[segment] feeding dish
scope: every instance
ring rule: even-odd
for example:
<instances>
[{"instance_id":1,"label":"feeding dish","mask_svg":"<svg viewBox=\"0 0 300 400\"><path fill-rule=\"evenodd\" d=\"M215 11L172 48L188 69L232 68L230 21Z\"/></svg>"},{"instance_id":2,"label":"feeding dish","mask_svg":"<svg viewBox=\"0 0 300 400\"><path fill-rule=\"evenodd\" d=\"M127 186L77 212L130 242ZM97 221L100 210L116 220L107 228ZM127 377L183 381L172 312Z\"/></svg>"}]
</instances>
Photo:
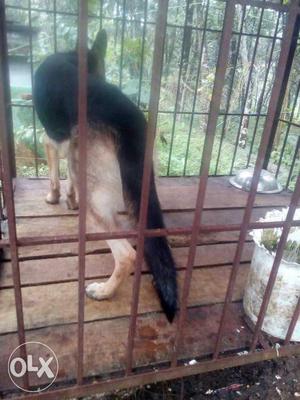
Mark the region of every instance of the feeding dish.
<instances>
[{"instance_id":1,"label":"feeding dish","mask_svg":"<svg viewBox=\"0 0 300 400\"><path fill-rule=\"evenodd\" d=\"M257 192L260 193L272 194L281 192L283 189L280 183L278 182L273 174L266 170L262 170L259 181L258 185ZM244 169L239 171L235 176L229 179L230 183L235 187L241 190L250 191L251 185L254 169L250 168Z\"/></svg>"}]
</instances>

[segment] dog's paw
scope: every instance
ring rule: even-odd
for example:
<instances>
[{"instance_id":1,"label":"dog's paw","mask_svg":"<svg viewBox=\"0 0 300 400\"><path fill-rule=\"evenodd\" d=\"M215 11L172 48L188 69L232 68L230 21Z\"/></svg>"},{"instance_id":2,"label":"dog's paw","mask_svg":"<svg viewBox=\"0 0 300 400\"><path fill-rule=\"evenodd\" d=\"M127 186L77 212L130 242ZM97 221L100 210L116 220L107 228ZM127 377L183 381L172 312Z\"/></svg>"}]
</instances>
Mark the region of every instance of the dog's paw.
<instances>
[{"instance_id":1,"label":"dog's paw","mask_svg":"<svg viewBox=\"0 0 300 400\"><path fill-rule=\"evenodd\" d=\"M76 197L72 195L72 196L67 195L66 202L67 206L69 210L77 210L79 207L77 202L75 198Z\"/></svg>"},{"instance_id":2,"label":"dog's paw","mask_svg":"<svg viewBox=\"0 0 300 400\"><path fill-rule=\"evenodd\" d=\"M108 290L107 284L102 282L102 283L93 282L87 286L85 290L86 292L87 297L88 297L95 300L101 300L108 299L113 296L112 295L111 291Z\"/></svg>"},{"instance_id":3,"label":"dog's paw","mask_svg":"<svg viewBox=\"0 0 300 400\"><path fill-rule=\"evenodd\" d=\"M60 194L59 190L51 190L47 195L45 201L49 204L58 204L59 202Z\"/></svg>"}]
</instances>

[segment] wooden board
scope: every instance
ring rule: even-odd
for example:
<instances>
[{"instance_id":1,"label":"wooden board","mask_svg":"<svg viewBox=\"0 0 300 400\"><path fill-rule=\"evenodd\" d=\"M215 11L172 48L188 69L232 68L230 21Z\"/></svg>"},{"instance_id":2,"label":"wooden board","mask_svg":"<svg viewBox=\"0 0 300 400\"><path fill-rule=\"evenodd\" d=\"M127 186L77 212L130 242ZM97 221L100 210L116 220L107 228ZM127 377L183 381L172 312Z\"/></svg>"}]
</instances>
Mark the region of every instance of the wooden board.
<instances>
[{"instance_id":1,"label":"wooden board","mask_svg":"<svg viewBox=\"0 0 300 400\"><path fill-rule=\"evenodd\" d=\"M19 237L30 236L43 236L67 234L76 234L78 231L78 217L74 215L69 215L67 216L54 216L47 218L22 218L20 216L17 220L17 232ZM244 212L243 210L215 210L211 211L203 211L202 223L205 225L211 225L218 224L222 225L227 224L237 224L242 223ZM165 212L164 217L167 228L182 227L190 227L192 224L194 216L194 212ZM266 213L271 207L264 207L253 210L252 221L256 221ZM121 221L125 228L130 228L130 225L125 216L123 216Z\"/></svg>"},{"instance_id":2,"label":"wooden board","mask_svg":"<svg viewBox=\"0 0 300 400\"><path fill-rule=\"evenodd\" d=\"M21 284L26 286L47 283L74 281L78 279L78 257L63 257L61 258L54 258L29 260L20 262L20 266ZM223 244L197 246L194 267L214 266L232 264L236 248L236 243L222 243ZM102 253L104 254L86 255L86 278L106 278L111 275L114 267L114 261L111 253ZM0 282L0 288L8 288L13 286L11 263L7 261L1 265ZM185 269L189 250L187 247L173 248L173 254L175 258L177 269ZM242 262L250 262L253 249L253 243L246 243L242 257ZM149 270L144 263L143 268L143 272Z\"/></svg>"},{"instance_id":3,"label":"wooden board","mask_svg":"<svg viewBox=\"0 0 300 400\"><path fill-rule=\"evenodd\" d=\"M58 380L68 380L76 377L78 297L78 243L23 247L19 249L23 304L27 340L40 341L50 346L58 356L60 367ZM180 358L189 359L212 353L217 333L239 232L199 234L192 282L188 302L188 320L184 327L184 341ZM131 276L120 289L113 299L99 302L85 298L85 376L104 374L124 368L127 344L133 276ZM77 234L78 217L76 212L67 210L63 200L56 206L47 205L44 201L49 185L49 180L17 179L15 193L18 237L69 234ZM169 360L173 346L177 324L168 324L161 310L147 267L143 265L136 339L134 352L135 366L141 366ZM158 189L167 227L189 227L192 223L198 183L198 178L160 178L158 182ZM241 224L248 194L231 187L227 178L210 178L201 222L208 225L221 224ZM12 387L7 374L7 361L11 352L18 344L11 265L8 260L0 266L0 389ZM241 303L253 247L249 236L245 247L235 287L231 311L226 321L226 333L223 343L223 350L234 350L243 349L249 345L250 335L243 320ZM103 281L112 273L113 260L105 241L87 242L86 273L86 283L94 280ZM284 193L277 195L257 195L251 221L257 221L268 210L288 205L291 195ZM180 292L182 287L189 248L189 235L169 237L177 264ZM5 259L9 260L10 255L7 251Z\"/></svg>"},{"instance_id":4,"label":"wooden board","mask_svg":"<svg viewBox=\"0 0 300 400\"><path fill-rule=\"evenodd\" d=\"M45 203L44 198L48 190L49 184L49 179L16 179L15 195L18 237L58 235L67 233L76 234L78 230L78 220L77 213L67 211L63 199L59 205L49 205ZM229 183L227 178L209 178L206 200L201 223L210 225L217 224L238 224L242 222L244 207L248 194L233 188ZM159 193L167 227L190 227L193 220L193 212L185 211L194 209L198 178L161 178L157 180ZM19 255L22 260L26 259L52 257L57 255L70 256L78 254L78 243L67 243L65 244L43 245L23 247L19 249ZM252 221L256 221L269 210L275 207L280 207L289 203L290 197L289 193L283 192L282 194L269 196L265 195L257 195L256 206L252 214ZM207 233L199 235L198 244L234 242L238 239L239 232L220 232L218 233ZM87 242L87 254L93 254L99 252L108 251L105 241ZM173 247L189 245L189 236L185 235L168 238ZM10 259L9 248L5 252L5 259ZM62 181L62 191L64 191L65 181ZM129 227L128 223L124 222L124 227Z\"/></svg>"},{"instance_id":5,"label":"wooden board","mask_svg":"<svg viewBox=\"0 0 300 400\"><path fill-rule=\"evenodd\" d=\"M56 206L46 204L44 200L49 188L49 179L31 179L17 178L16 183L15 197L16 205L16 216L24 216L75 214L71 212L65 207L64 197L66 181L62 181L62 196L60 205ZM158 192L161 203L163 209L168 211L191 210L195 208L198 180L197 178L159 178L157 181ZM248 193L234 188L230 184L227 177L213 177L208 180L207 192L204 207L205 209L240 208L245 206L247 199ZM277 206L286 206L290 199L290 194L286 192L270 196L261 194L256 196L255 207Z\"/></svg>"},{"instance_id":6,"label":"wooden board","mask_svg":"<svg viewBox=\"0 0 300 400\"><path fill-rule=\"evenodd\" d=\"M18 218L17 223L17 228L19 237L30 236L41 236L65 234L76 234L78 230L78 217L70 215L61 217L54 216L47 218ZM78 243L63 243L63 244L28 246L19 248L19 255L21 259L47 257L55 255L74 255L78 254ZM242 222L243 214L243 210L233 210L207 210L203 212L203 224L211 225L218 224L237 224ZM165 212L164 217L167 228L182 227L190 227L193 221L193 212ZM198 241L199 244L214 243L237 242L239 231L234 232L223 232L199 234ZM99 241L95 242L87 242L86 253L90 254L101 251L108 251L108 247L105 241ZM190 235L182 235L180 236L169 236L170 242L173 247L184 246L189 246ZM261 207L253 210L252 220L256 221L266 213L271 208ZM10 259L9 249L5 250L5 259ZM251 240L250 235L246 240ZM126 225L124 220L124 226Z\"/></svg>"},{"instance_id":7,"label":"wooden board","mask_svg":"<svg viewBox=\"0 0 300 400\"><path fill-rule=\"evenodd\" d=\"M22 291L25 329L31 329L54 325L72 323L78 320L78 282L72 282L62 283L23 287ZM226 291L232 266L222 266L197 269L193 271L193 277L189 294L189 306L194 306L220 303L224 301ZM130 315L130 305L132 294L132 288L133 276L130 276L119 289L113 298L109 300L97 301L85 297L85 320L89 321L112 318L121 317ZM2 289L0 293L0 333L13 332L17 330L14 296L13 289ZM161 310L158 299L153 287L151 275L145 274L142 278L139 305L139 313L142 314ZM233 297L234 301L241 300L249 268L249 264L242 264L238 274ZM180 291L183 282L184 271L179 271L178 280ZM106 279L99 279L99 283Z\"/></svg>"},{"instance_id":8,"label":"wooden board","mask_svg":"<svg viewBox=\"0 0 300 400\"><path fill-rule=\"evenodd\" d=\"M85 324L84 349L85 353L84 362L84 376L101 375L124 368L127 345L127 339L129 322L129 318L120 318L111 320L97 321ZM137 323L134 357L135 365L139 366L152 364L169 360L173 346L176 329L176 324L169 325L162 314L152 314L139 317ZM185 325L183 347L179 358L187 360L212 353L223 305L213 305L190 309L188 313L188 320ZM59 363L59 372L57 381L73 379L76 375L77 345L77 323L66 326L57 326L29 331L26 336L27 341L39 341L51 347L57 355ZM223 350L241 349L249 345L251 336L245 325L242 316L242 306L238 303L233 304L226 321L226 326L223 344ZM14 333L0 336L0 390L13 388L7 373L7 361L11 353L18 344L17 335ZM37 384L33 380L31 384Z\"/></svg>"}]
</instances>

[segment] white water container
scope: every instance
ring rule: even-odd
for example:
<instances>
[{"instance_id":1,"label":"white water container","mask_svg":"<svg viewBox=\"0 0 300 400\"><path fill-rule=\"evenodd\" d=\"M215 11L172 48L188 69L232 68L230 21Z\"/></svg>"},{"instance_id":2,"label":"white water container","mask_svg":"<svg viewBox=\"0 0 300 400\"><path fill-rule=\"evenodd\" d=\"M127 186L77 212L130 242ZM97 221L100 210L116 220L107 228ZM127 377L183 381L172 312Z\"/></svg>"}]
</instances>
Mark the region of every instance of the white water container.
<instances>
[{"instance_id":1,"label":"white water container","mask_svg":"<svg viewBox=\"0 0 300 400\"><path fill-rule=\"evenodd\" d=\"M269 304L267 310L262 328L263 331L273 336L284 340L296 307L300 293L300 264L282 260L280 266ZM245 312L254 324L256 323L262 301L274 261L274 255L265 249L265 247L255 243L255 247L244 295L243 303ZM300 319L298 319L291 341L300 341Z\"/></svg>"}]
</instances>

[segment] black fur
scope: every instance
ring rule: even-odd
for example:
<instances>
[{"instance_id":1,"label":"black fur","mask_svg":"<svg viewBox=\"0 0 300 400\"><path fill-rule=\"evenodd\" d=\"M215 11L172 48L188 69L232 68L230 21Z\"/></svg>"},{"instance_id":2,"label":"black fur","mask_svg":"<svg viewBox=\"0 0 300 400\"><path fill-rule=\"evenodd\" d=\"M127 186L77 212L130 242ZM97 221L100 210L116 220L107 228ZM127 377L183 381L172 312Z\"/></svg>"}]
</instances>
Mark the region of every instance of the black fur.
<instances>
[{"instance_id":1,"label":"black fur","mask_svg":"<svg viewBox=\"0 0 300 400\"><path fill-rule=\"evenodd\" d=\"M146 134L146 121L142 112L116 87L100 79L93 72L93 61L90 52L88 58L89 73L87 83L88 96L87 101L87 113L88 123L95 126L101 124L112 128L116 135L117 148L124 194L125 199L129 201L135 217L138 218L139 212L142 181L143 161L145 152ZM34 101L37 113L50 138L58 142L68 139L72 128L77 124L77 111L78 79L77 52L71 52L52 55L45 60L35 72ZM167 241L165 237L145 238L145 258L154 278L154 284L159 296L162 307L169 321L173 320L177 307L177 288L175 264ZM153 171L152 172L147 224L147 228L164 228L164 223L155 185Z\"/></svg>"}]
</instances>

